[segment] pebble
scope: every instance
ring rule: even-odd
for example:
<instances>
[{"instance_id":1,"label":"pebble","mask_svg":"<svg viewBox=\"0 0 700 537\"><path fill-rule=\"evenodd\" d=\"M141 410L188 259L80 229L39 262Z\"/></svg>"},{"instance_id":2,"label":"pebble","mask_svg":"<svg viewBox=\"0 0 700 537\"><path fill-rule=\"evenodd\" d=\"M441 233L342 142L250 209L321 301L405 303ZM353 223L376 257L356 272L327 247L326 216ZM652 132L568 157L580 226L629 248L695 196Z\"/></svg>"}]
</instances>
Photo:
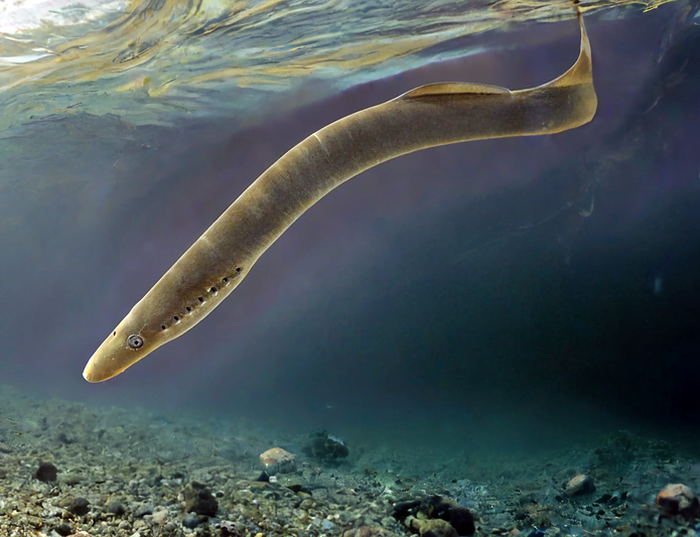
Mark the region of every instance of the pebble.
<instances>
[{"instance_id":1,"label":"pebble","mask_svg":"<svg viewBox=\"0 0 700 537\"><path fill-rule=\"evenodd\" d=\"M596 489L595 485L591 477L585 474L579 474L566 483L564 491L567 496L577 496L591 493L595 491Z\"/></svg>"},{"instance_id":2,"label":"pebble","mask_svg":"<svg viewBox=\"0 0 700 537\"><path fill-rule=\"evenodd\" d=\"M142 504L135 510L134 515L135 518L141 518L145 516L145 515L149 515L153 513L153 507L149 504Z\"/></svg>"},{"instance_id":3,"label":"pebble","mask_svg":"<svg viewBox=\"0 0 700 537\"><path fill-rule=\"evenodd\" d=\"M107 511L115 515L116 516L121 516L125 514L126 513L126 509L125 508L121 503L117 502L111 502L107 507Z\"/></svg>"},{"instance_id":4,"label":"pebble","mask_svg":"<svg viewBox=\"0 0 700 537\"><path fill-rule=\"evenodd\" d=\"M190 512L189 514L185 515L182 521L183 526L189 529L194 529L201 523L206 520L206 517L199 516Z\"/></svg>"},{"instance_id":5,"label":"pebble","mask_svg":"<svg viewBox=\"0 0 700 537\"><path fill-rule=\"evenodd\" d=\"M160 510L153 513L152 517L152 521L156 524L161 524L166 518L168 514L168 511L164 509L165 510Z\"/></svg>"},{"instance_id":6,"label":"pebble","mask_svg":"<svg viewBox=\"0 0 700 537\"><path fill-rule=\"evenodd\" d=\"M40 481L45 482L55 482L57 478L57 474L58 470L56 466L49 462L45 462L40 464L34 475L34 477Z\"/></svg>"},{"instance_id":7,"label":"pebble","mask_svg":"<svg viewBox=\"0 0 700 537\"><path fill-rule=\"evenodd\" d=\"M193 481L184 489L185 505L185 512L208 516L215 516L218 509L218 503L211 492L203 484Z\"/></svg>"},{"instance_id":8,"label":"pebble","mask_svg":"<svg viewBox=\"0 0 700 537\"><path fill-rule=\"evenodd\" d=\"M62 523L55 528L55 532L59 535L63 537L66 537L73 534L73 527L68 523Z\"/></svg>"},{"instance_id":9,"label":"pebble","mask_svg":"<svg viewBox=\"0 0 700 537\"><path fill-rule=\"evenodd\" d=\"M412 530L416 532L423 537L459 537L457 531L446 521L439 519L420 519L410 516L406 520L406 525Z\"/></svg>"},{"instance_id":10,"label":"pebble","mask_svg":"<svg viewBox=\"0 0 700 537\"><path fill-rule=\"evenodd\" d=\"M662 510L666 514L673 515L680 514L689 517L697 517L700 513L700 505L698 499L694 494L690 488L683 484L668 484L659 492L656 499L656 503Z\"/></svg>"},{"instance_id":11,"label":"pebble","mask_svg":"<svg viewBox=\"0 0 700 537\"><path fill-rule=\"evenodd\" d=\"M78 516L82 516L86 515L89 511L89 504L88 500L82 497L76 497L72 502L67 509L72 513Z\"/></svg>"},{"instance_id":12,"label":"pebble","mask_svg":"<svg viewBox=\"0 0 700 537\"><path fill-rule=\"evenodd\" d=\"M349 450L344 440L324 430L324 431L312 433L309 437L309 443L303 449L304 453L323 462L335 461L338 459L346 458L349 454Z\"/></svg>"},{"instance_id":13,"label":"pebble","mask_svg":"<svg viewBox=\"0 0 700 537\"><path fill-rule=\"evenodd\" d=\"M260 454L259 457L261 462L266 469L268 476L278 472L290 471L294 466L295 455L279 447L275 447Z\"/></svg>"}]
</instances>

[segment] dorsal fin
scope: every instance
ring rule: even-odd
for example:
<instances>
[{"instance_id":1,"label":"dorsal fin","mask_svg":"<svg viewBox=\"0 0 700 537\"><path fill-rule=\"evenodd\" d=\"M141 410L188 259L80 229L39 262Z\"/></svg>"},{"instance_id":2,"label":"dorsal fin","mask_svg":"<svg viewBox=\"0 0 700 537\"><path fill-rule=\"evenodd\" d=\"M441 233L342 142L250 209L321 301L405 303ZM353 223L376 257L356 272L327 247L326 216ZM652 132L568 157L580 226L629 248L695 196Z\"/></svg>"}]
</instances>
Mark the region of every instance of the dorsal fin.
<instances>
[{"instance_id":1,"label":"dorsal fin","mask_svg":"<svg viewBox=\"0 0 700 537\"><path fill-rule=\"evenodd\" d=\"M456 82L454 83L436 83L424 85L409 91L396 99L407 99L432 96L466 94L495 94L510 93L509 89L503 87L492 85Z\"/></svg>"}]
</instances>

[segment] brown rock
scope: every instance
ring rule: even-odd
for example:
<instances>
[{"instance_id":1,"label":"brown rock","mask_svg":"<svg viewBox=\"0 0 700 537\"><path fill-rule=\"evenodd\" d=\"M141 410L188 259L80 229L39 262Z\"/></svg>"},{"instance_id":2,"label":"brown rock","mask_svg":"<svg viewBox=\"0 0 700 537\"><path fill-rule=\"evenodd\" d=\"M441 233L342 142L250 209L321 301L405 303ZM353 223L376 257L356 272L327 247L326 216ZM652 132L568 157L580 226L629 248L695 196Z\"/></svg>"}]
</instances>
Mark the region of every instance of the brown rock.
<instances>
[{"instance_id":1,"label":"brown rock","mask_svg":"<svg viewBox=\"0 0 700 537\"><path fill-rule=\"evenodd\" d=\"M212 517L215 516L218 509L218 503L210 491L202 484L196 482L192 482L184 489L185 505L185 512Z\"/></svg>"},{"instance_id":2,"label":"brown rock","mask_svg":"<svg viewBox=\"0 0 700 537\"><path fill-rule=\"evenodd\" d=\"M457 531L447 521L440 519L422 519L410 516L406 519L405 523L410 529L416 532L422 537L459 537Z\"/></svg>"},{"instance_id":3,"label":"brown rock","mask_svg":"<svg viewBox=\"0 0 700 537\"><path fill-rule=\"evenodd\" d=\"M698 517L700 514L700 503L690 488L683 484L667 484L659 493L656 499L656 503L666 514L673 515L680 514L689 517Z\"/></svg>"},{"instance_id":4,"label":"brown rock","mask_svg":"<svg viewBox=\"0 0 700 537\"><path fill-rule=\"evenodd\" d=\"M573 478L565 485L565 489L564 491L567 496L575 496L587 494L594 492L596 488L591 477L585 474L579 474Z\"/></svg>"}]
</instances>

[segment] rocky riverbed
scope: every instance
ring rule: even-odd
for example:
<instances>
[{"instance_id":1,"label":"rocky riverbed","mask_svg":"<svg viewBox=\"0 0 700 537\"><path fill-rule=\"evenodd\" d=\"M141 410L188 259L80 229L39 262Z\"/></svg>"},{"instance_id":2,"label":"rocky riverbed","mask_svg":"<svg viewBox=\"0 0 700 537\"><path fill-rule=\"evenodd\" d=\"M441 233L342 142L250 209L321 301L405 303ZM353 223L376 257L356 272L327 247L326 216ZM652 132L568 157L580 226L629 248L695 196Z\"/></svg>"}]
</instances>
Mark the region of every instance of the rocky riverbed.
<instances>
[{"instance_id":1,"label":"rocky riverbed","mask_svg":"<svg viewBox=\"0 0 700 537\"><path fill-rule=\"evenodd\" d=\"M0 388L0 536L102 536L147 537L214 536L218 537L263 536L355 537L419 535L452 537L471 534L540 537L559 535L692 536L699 532L697 502L692 491L700 489L700 462L687 447L684 451L664 441L620 431L568 450L529 458L473 457L461 452L448 459L426 449L347 444L337 431L302 431L282 434L251 421L202 419L158 415L139 409L95 408L68 401L31 399L7 387ZM685 488L668 488L657 506L657 496L667 484L685 484Z\"/></svg>"}]
</instances>

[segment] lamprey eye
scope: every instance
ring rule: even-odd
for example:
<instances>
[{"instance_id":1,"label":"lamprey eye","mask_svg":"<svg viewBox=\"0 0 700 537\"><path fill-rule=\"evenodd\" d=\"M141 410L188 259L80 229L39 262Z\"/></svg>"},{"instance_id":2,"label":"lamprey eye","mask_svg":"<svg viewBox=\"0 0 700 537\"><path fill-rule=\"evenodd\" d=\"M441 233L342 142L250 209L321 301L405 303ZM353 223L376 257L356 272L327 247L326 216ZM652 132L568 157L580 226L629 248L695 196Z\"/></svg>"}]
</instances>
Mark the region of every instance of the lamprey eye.
<instances>
[{"instance_id":1,"label":"lamprey eye","mask_svg":"<svg viewBox=\"0 0 700 537\"><path fill-rule=\"evenodd\" d=\"M138 335L134 334L135 335L130 335L127 340L128 345L133 349L137 349L141 348L144 344L144 341L142 337Z\"/></svg>"}]
</instances>

